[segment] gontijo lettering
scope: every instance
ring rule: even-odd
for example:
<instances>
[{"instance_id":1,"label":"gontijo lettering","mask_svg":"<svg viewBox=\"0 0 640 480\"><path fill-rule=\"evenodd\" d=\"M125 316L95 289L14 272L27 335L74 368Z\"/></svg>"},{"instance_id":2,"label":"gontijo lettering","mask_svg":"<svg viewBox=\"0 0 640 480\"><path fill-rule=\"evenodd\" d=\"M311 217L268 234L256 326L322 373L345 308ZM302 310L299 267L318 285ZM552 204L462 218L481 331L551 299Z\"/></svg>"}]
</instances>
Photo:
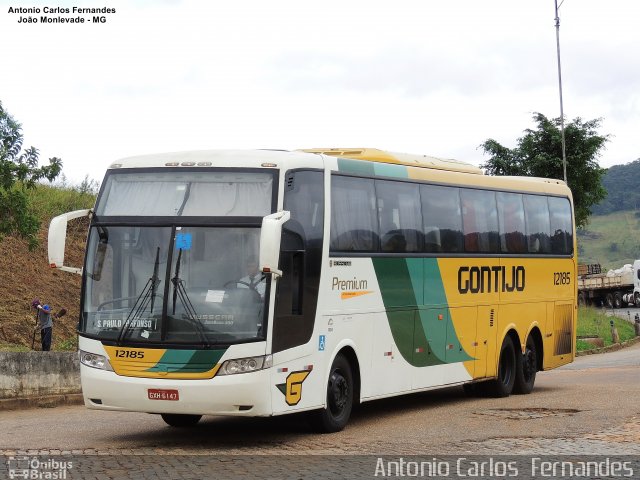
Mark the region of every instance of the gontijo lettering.
<instances>
[{"instance_id":1,"label":"gontijo lettering","mask_svg":"<svg viewBox=\"0 0 640 480\"><path fill-rule=\"evenodd\" d=\"M503 266L474 266L472 267L464 266L459 268L458 273L458 290L461 294L472 293L482 293L523 291L525 288L525 268L522 266L512 266L510 270Z\"/></svg>"}]
</instances>

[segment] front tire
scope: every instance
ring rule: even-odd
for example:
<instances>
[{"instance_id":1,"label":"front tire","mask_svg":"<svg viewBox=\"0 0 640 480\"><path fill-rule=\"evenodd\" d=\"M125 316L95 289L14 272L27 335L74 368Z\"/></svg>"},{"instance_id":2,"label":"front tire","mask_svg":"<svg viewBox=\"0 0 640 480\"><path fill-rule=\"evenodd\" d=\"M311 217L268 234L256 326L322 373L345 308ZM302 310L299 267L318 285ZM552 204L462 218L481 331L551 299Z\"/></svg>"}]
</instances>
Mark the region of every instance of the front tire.
<instances>
[{"instance_id":1,"label":"front tire","mask_svg":"<svg viewBox=\"0 0 640 480\"><path fill-rule=\"evenodd\" d=\"M537 354L535 342L531 336L531 335L528 336L525 348L525 353L521 355L518 351L516 354L516 372L513 393L520 394L529 394L533 390L535 382L537 370Z\"/></svg>"},{"instance_id":2,"label":"front tire","mask_svg":"<svg viewBox=\"0 0 640 480\"><path fill-rule=\"evenodd\" d=\"M162 419L169 425L173 427L184 428L193 427L198 423L202 416L200 415L176 414L161 414Z\"/></svg>"},{"instance_id":3,"label":"front tire","mask_svg":"<svg viewBox=\"0 0 640 480\"><path fill-rule=\"evenodd\" d=\"M515 381L516 373L517 369L516 364L516 357L514 345L510 337L506 336L501 347L498 366L498 375L496 379L477 385L482 388L483 392L487 396L499 398L508 396L512 393Z\"/></svg>"},{"instance_id":4,"label":"front tire","mask_svg":"<svg viewBox=\"0 0 640 480\"><path fill-rule=\"evenodd\" d=\"M322 433L332 433L340 431L345 427L350 417L354 399L353 376L351 366L346 358L340 353L334 360L330 372L327 387L326 408L311 412L311 423L316 430Z\"/></svg>"}]
</instances>

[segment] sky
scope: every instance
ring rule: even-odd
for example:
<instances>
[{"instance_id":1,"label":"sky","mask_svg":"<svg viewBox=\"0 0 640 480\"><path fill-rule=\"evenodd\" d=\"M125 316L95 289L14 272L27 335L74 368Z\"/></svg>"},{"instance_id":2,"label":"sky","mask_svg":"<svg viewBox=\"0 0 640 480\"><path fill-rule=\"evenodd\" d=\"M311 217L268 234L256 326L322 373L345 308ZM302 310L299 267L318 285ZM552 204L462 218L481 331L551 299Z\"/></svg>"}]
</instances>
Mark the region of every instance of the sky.
<instances>
[{"instance_id":1,"label":"sky","mask_svg":"<svg viewBox=\"0 0 640 480\"><path fill-rule=\"evenodd\" d=\"M188 150L219 149L365 147L455 159L479 165L488 159L478 147L490 137L511 148L526 128L533 128L532 115L537 111L551 118L560 116L554 0L323 0L130 0L124 1L0 0L0 29L3 46L0 67L0 102L23 127L24 145L39 148L41 163L54 156L62 158L64 174L72 184L87 177L100 181L111 162L131 155ZM640 158L640 61L640 2L636 0L558 0L565 118L603 119L598 133L612 135L599 161L604 168ZM75 7L115 7L103 23L91 23L92 15L82 15L85 24L18 23L21 16L41 18L42 14L9 13L9 8ZM47 16L75 18L73 13Z\"/></svg>"}]
</instances>

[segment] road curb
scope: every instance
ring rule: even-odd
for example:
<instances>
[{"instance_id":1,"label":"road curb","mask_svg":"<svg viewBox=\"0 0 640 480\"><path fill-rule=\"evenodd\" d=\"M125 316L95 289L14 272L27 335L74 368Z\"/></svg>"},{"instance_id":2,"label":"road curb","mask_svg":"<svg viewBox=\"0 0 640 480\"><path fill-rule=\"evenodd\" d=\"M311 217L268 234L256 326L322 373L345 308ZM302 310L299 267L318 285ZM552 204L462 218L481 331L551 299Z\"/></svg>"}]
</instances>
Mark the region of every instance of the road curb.
<instances>
[{"instance_id":1,"label":"road curb","mask_svg":"<svg viewBox=\"0 0 640 480\"><path fill-rule=\"evenodd\" d=\"M80 405L84 403L83 396L80 392L74 394L54 395L50 395L34 397L12 398L6 399L0 399L0 411L29 409L32 408L51 408L66 405Z\"/></svg>"},{"instance_id":2,"label":"road curb","mask_svg":"<svg viewBox=\"0 0 640 480\"><path fill-rule=\"evenodd\" d=\"M615 351L631 346L635 344L640 343L640 337L636 337L634 338L618 344L614 344L609 346L577 352L576 356L583 356L604 353Z\"/></svg>"}]
</instances>

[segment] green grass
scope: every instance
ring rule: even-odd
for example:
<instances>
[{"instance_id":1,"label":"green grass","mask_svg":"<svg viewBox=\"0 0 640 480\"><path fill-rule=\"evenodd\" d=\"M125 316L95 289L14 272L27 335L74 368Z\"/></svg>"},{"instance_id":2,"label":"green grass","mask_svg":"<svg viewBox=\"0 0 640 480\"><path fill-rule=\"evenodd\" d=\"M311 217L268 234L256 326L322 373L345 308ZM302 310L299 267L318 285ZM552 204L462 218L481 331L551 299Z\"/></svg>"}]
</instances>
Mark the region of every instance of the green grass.
<instances>
[{"instance_id":1,"label":"green grass","mask_svg":"<svg viewBox=\"0 0 640 480\"><path fill-rule=\"evenodd\" d=\"M75 335L72 337L57 343L53 349L53 350L58 351L78 351L78 337Z\"/></svg>"},{"instance_id":2,"label":"green grass","mask_svg":"<svg viewBox=\"0 0 640 480\"><path fill-rule=\"evenodd\" d=\"M27 347L23 345L14 344L2 341L0 341L0 351L5 352L26 352L31 350Z\"/></svg>"},{"instance_id":3,"label":"green grass","mask_svg":"<svg viewBox=\"0 0 640 480\"><path fill-rule=\"evenodd\" d=\"M626 320L615 317L606 316L603 311L595 308L585 307L578 308L578 317L577 336L596 336L603 339L605 346L612 345L610 321L613 320L621 341L622 342L629 340L635 337L634 325ZM587 342L577 339L577 350L582 351L596 348L595 346Z\"/></svg>"},{"instance_id":4,"label":"green grass","mask_svg":"<svg viewBox=\"0 0 640 480\"><path fill-rule=\"evenodd\" d=\"M618 268L627 263L633 263L633 260L640 258L640 212L634 211L623 211L606 215L590 217L590 224L582 231L578 231L579 263L600 263L606 270Z\"/></svg>"},{"instance_id":5,"label":"green grass","mask_svg":"<svg viewBox=\"0 0 640 480\"><path fill-rule=\"evenodd\" d=\"M83 209L92 208L95 203L96 195L90 191L84 191L77 187L69 187L51 186L40 184L36 188L28 190L28 194L32 210L37 213L37 216L42 220L48 220L48 219L66 212Z\"/></svg>"}]
</instances>

